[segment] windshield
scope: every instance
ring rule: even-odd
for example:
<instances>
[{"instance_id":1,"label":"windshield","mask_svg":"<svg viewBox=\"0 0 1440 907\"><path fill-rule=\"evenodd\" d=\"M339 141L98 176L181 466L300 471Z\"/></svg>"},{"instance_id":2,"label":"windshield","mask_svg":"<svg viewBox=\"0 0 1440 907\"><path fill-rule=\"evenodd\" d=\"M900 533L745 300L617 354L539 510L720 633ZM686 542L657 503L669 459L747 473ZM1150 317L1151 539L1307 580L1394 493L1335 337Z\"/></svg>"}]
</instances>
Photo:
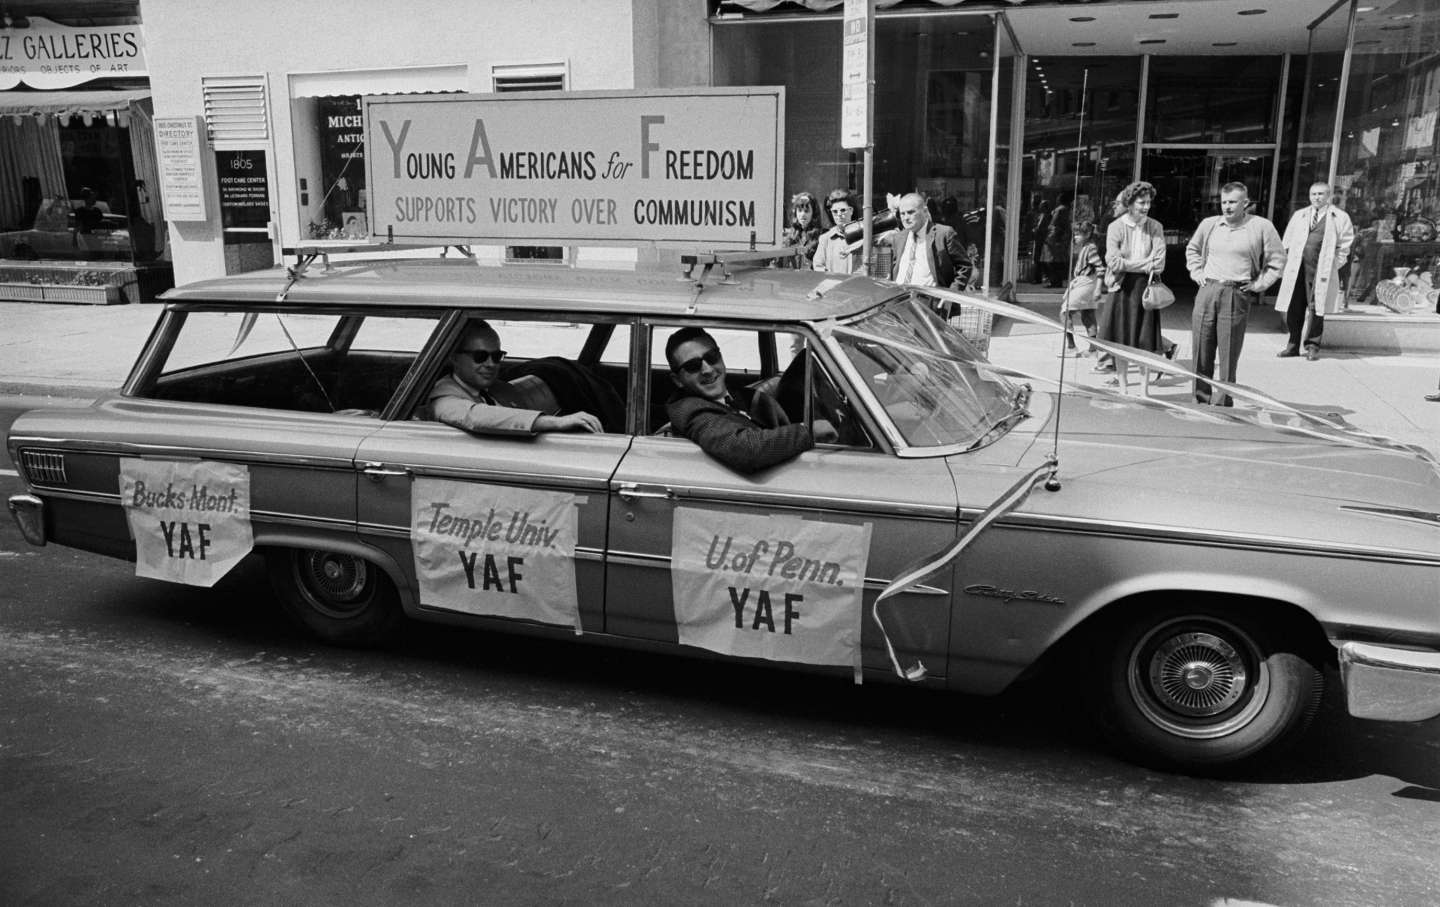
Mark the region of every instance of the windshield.
<instances>
[{"instance_id":1,"label":"windshield","mask_svg":"<svg viewBox=\"0 0 1440 907\"><path fill-rule=\"evenodd\" d=\"M976 447L1000 437L1024 410L1024 391L992 372L985 360L956 329L934 312L924 298L907 294L856 320L834 329L834 340L910 447Z\"/></svg>"}]
</instances>

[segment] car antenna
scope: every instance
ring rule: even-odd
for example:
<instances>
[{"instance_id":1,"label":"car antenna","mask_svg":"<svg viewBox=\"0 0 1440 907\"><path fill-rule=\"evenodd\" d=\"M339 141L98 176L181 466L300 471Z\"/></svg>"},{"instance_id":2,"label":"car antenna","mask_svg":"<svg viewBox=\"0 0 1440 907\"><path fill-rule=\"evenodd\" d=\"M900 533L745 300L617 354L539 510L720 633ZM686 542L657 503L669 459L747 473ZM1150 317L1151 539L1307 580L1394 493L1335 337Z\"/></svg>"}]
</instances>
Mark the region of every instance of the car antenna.
<instances>
[{"instance_id":1,"label":"car antenna","mask_svg":"<svg viewBox=\"0 0 1440 907\"><path fill-rule=\"evenodd\" d=\"M1074 263L1076 251L1073 239L1076 205L1078 201L1082 163L1084 159L1083 132L1087 109L1088 89L1088 66L1083 71L1076 148L1076 165L1070 210L1072 239L1067 257L1069 279L1073 283ZM1065 368L1067 344L1073 342L1073 322L1066 322L1060 334L1060 349L1059 353L1060 367L1055 407L1054 425L1052 439L1051 460L1058 464L1059 458L1058 450L1062 409L1065 396ZM1062 485L1053 470L1043 486L1049 491L1058 491ZM1068 284L1062 295L1062 306L1069 288Z\"/></svg>"}]
</instances>

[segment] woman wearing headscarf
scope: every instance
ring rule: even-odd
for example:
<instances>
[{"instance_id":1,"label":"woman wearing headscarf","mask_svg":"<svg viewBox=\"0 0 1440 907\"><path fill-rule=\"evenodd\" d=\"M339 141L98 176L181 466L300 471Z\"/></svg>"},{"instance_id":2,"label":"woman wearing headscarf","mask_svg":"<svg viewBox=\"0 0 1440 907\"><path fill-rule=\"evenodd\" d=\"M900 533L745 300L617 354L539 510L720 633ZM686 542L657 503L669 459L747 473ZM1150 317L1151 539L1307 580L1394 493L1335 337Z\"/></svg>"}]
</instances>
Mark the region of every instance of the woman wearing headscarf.
<instances>
[{"instance_id":1,"label":"woman wearing headscarf","mask_svg":"<svg viewBox=\"0 0 1440 907\"><path fill-rule=\"evenodd\" d=\"M860 269L861 251L858 245L852 249L844 236L844 227L853 221L858 209L854 197L847 189L838 188L831 191L826 199L825 208L830 217L832 227L820 236L812 261L815 270L828 272L848 274L854 273Z\"/></svg>"},{"instance_id":2,"label":"woman wearing headscarf","mask_svg":"<svg viewBox=\"0 0 1440 907\"><path fill-rule=\"evenodd\" d=\"M800 261L808 264L812 262L815 254L821 229L819 205L814 195L808 192L803 191L794 195L791 199L782 240L782 246L794 247L796 260L793 264L787 261L785 267L801 267Z\"/></svg>"}]
</instances>

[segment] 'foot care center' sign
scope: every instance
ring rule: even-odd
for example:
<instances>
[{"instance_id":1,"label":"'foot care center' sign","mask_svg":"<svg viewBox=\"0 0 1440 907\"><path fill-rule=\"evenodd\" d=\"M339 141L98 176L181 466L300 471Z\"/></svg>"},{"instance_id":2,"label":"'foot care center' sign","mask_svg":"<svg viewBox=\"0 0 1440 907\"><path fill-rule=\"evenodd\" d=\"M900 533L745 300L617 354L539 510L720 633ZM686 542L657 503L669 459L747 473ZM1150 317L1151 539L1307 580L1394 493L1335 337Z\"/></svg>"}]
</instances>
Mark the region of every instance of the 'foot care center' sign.
<instances>
[{"instance_id":1,"label":"'foot care center' sign","mask_svg":"<svg viewBox=\"0 0 1440 907\"><path fill-rule=\"evenodd\" d=\"M674 91L376 96L363 99L372 236L402 242L464 243L482 241L562 243L705 242L777 244L780 231L784 102L782 87Z\"/></svg>"}]
</instances>

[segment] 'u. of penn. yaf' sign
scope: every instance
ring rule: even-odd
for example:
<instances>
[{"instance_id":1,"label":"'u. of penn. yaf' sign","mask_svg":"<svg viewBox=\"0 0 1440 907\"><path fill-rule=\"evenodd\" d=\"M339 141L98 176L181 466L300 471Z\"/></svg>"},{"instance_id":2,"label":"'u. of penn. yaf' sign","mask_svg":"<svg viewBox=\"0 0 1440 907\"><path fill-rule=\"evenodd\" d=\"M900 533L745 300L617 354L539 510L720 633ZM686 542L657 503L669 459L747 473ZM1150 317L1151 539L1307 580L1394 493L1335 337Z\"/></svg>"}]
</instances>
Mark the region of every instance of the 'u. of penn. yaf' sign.
<instances>
[{"instance_id":1,"label":"'u. of penn. yaf' sign","mask_svg":"<svg viewBox=\"0 0 1440 907\"><path fill-rule=\"evenodd\" d=\"M783 148L783 87L641 92L485 94L365 97L364 106L371 233L378 239L402 242L542 241L548 243L706 242L775 244L779 241Z\"/></svg>"}]
</instances>

